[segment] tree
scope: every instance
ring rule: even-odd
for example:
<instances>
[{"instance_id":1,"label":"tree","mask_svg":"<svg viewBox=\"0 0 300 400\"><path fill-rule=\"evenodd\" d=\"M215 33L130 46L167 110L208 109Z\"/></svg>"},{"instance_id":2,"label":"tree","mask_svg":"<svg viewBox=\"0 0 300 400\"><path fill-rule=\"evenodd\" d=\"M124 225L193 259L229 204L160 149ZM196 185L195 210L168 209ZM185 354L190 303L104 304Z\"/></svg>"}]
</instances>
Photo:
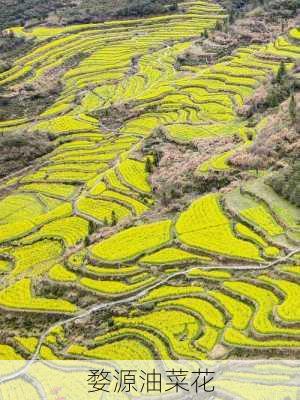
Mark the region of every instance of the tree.
<instances>
[{"instance_id":1,"label":"tree","mask_svg":"<svg viewBox=\"0 0 300 400\"><path fill-rule=\"evenodd\" d=\"M206 38L208 38L208 33L207 29L204 29L203 33L203 37Z\"/></svg>"},{"instance_id":2,"label":"tree","mask_svg":"<svg viewBox=\"0 0 300 400\"><path fill-rule=\"evenodd\" d=\"M153 166L151 161L149 157L147 157L145 167L145 172L151 174L153 171Z\"/></svg>"},{"instance_id":3,"label":"tree","mask_svg":"<svg viewBox=\"0 0 300 400\"><path fill-rule=\"evenodd\" d=\"M294 93L293 92L290 98L289 107L289 114L293 123L296 121L297 107L296 101Z\"/></svg>"},{"instance_id":4,"label":"tree","mask_svg":"<svg viewBox=\"0 0 300 400\"><path fill-rule=\"evenodd\" d=\"M215 30L220 31L222 30L222 25L220 21L219 20L216 22L215 29Z\"/></svg>"},{"instance_id":5,"label":"tree","mask_svg":"<svg viewBox=\"0 0 300 400\"><path fill-rule=\"evenodd\" d=\"M169 8L169 9L171 12L178 11L178 4L176 1L174 2L173 3Z\"/></svg>"},{"instance_id":6,"label":"tree","mask_svg":"<svg viewBox=\"0 0 300 400\"><path fill-rule=\"evenodd\" d=\"M162 202L163 206L167 206L168 204L168 197L166 192L164 191L162 194Z\"/></svg>"},{"instance_id":7,"label":"tree","mask_svg":"<svg viewBox=\"0 0 300 400\"><path fill-rule=\"evenodd\" d=\"M153 154L153 165L156 167L158 167L159 163L159 155L157 151L154 151Z\"/></svg>"},{"instance_id":8,"label":"tree","mask_svg":"<svg viewBox=\"0 0 300 400\"><path fill-rule=\"evenodd\" d=\"M114 226L117 224L117 217L115 212L114 209L111 213L111 225Z\"/></svg>"},{"instance_id":9,"label":"tree","mask_svg":"<svg viewBox=\"0 0 300 400\"><path fill-rule=\"evenodd\" d=\"M173 199L177 197L178 197L177 194L176 190L173 188L172 188L170 192L170 196L172 200Z\"/></svg>"},{"instance_id":10,"label":"tree","mask_svg":"<svg viewBox=\"0 0 300 400\"><path fill-rule=\"evenodd\" d=\"M234 12L232 9L229 14L229 16L228 21L231 26L234 22L235 17Z\"/></svg>"},{"instance_id":11,"label":"tree","mask_svg":"<svg viewBox=\"0 0 300 400\"><path fill-rule=\"evenodd\" d=\"M296 185L290 196L290 201L294 204L299 207L300 205L300 184Z\"/></svg>"},{"instance_id":12,"label":"tree","mask_svg":"<svg viewBox=\"0 0 300 400\"><path fill-rule=\"evenodd\" d=\"M226 21L225 22L222 29L224 33L228 33L229 31L229 24L228 20Z\"/></svg>"},{"instance_id":13,"label":"tree","mask_svg":"<svg viewBox=\"0 0 300 400\"><path fill-rule=\"evenodd\" d=\"M281 62L277 72L276 78L276 82L281 83L282 83L282 82L286 76L286 69L285 64L282 60Z\"/></svg>"},{"instance_id":14,"label":"tree","mask_svg":"<svg viewBox=\"0 0 300 400\"><path fill-rule=\"evenodd\" d=\"M248 131L246 132L247 138L250 142L251 141L253 140L253 132L252 131Z\"/></svg>"}]
</instances>

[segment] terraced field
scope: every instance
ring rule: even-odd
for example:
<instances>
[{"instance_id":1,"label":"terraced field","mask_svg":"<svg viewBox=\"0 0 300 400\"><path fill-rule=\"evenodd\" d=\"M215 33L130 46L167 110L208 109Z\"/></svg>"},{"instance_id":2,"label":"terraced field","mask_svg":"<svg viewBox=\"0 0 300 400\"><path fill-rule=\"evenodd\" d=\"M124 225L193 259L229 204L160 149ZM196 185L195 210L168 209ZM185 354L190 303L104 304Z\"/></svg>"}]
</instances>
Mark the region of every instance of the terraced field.
<instances>
[{"instance_id":1,"label":"terraced field","mask_svg":"<svg viewBox=\"0 0 300 400\"><path fill-rule=\"evenodd\" d=\"M239 137L238 148L214 156L198 167L197 174L232 168L226 161L237 150L249 145L246 123L238 117L237 110L269 74L278 70L281 60L285 60L289 68L300 56L300 36L296 28L270 44L238 49L229 57L211 66L200 66L182 70L176 68L177 57L205 30L213 29L217 21L227 18L220 6L204 1L187 1L180 4L185 13L144 19L81 25L60 28L14 28L15 34L35 38L35 49L17 60L9 71L0 73L0 87L33 82L78 53L84 53L85 57L77 66L68 70L63 77L64 86L57 101L39 116L0 122L0 134L7 135L19 130L47 132L54 139L55 150L37 161L32 167L0 182L0 304L2 319L10 315L7 340L2 338L0 357L12 359L39 357L44 359L83 358L151 359L257 357L274 355L293 358L300 350L299 279L300 226L299 209L277 196L261 179L253 179L225 194L210 193L192 200L185 210L175 215L151 218L151 212L156 208L156 198L151 183L147 157L141 156L140 148L156 127L164 126L169 141L184 143L203 138ZM130 110L130 117L113 124L106 124L107 117L117 109L116 120L124 109ZM24 318L11 335L13 315ZM35 326L35 320L48 333L43 337ZM72 316L78 323L73 332L70 327ZM98 321L92 320L98 311L101 315Z\"/></svg>"}]
</instances>

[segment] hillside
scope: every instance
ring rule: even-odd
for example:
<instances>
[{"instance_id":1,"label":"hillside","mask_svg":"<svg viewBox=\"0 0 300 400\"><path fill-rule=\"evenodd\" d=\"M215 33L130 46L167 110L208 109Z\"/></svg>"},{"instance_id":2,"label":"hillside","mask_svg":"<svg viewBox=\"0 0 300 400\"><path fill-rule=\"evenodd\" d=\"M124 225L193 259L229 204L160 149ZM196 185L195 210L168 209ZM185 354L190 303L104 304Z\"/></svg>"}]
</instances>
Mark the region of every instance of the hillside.
<instances>
[{"instance_id":1,"label":"hillside","mask_svg":"<svg viewBox=\"0 0 300 400\"><path fill-rule=\"evenodd\" d=\"M254 15L229 15L221 4L199 0L180 2L178 11L139 18L49 26L43 24L32 27L12 26L3 34L31 43L0 74L1 99L0 146L0 353L10 359L39 357L43 359L174 359L299 358L300 336L299 290L300 258L299 164L300 146L299 92L300 54L300 31L293 13L282 25L281 20L273 21L259 44L254 38L260 35L250 30L259 23L242 28L243 20Z\"/></svg>"},{"instance_id":2,"label":"hillside","mask_svg":"<svg viewBox=\"0 0 300 400\"><path fill-rule=\"evenodd\" d=\"M45 3L38 0L26 0L22 1L16 0L8 0L2 5L0 1L0 29L3 29L18 25L33 26L43 23L51 25L64 25L72 23L97 22L118 17L137 17L152 14L160 14L175 11L177 7L177 0L102 0L101 2L94 0L80 0L76 1L62 0L49 0Z\"/></svg>"}]
</instances>

